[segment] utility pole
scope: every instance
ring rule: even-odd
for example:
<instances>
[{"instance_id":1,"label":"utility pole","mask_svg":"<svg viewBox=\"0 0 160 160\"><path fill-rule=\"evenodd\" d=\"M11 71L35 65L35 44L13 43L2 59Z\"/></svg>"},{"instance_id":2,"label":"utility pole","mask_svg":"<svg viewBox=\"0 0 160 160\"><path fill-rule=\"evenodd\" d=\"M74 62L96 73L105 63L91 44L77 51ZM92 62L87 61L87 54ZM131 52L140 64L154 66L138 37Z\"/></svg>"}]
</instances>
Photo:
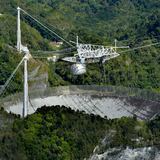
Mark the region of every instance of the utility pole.
<instances>
[{"instance_id":1,"label":"utility pole","mask_svg":"<svg viewBox=\"0 0 160 160\"><path fill-rule=\"evenodd\" d=\"M21 54L21 30L20 17L20 7L17 7L17 49Z\"/></svg>"}]
</instances>

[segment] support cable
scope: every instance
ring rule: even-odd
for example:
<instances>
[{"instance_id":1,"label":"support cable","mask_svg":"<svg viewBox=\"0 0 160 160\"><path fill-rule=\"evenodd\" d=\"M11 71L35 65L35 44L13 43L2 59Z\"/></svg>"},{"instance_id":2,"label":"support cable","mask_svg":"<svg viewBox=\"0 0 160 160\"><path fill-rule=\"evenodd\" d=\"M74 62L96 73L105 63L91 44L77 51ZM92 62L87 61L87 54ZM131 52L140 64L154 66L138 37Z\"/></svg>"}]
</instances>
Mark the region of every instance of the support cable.
<instances>
[{"instance_id":1,"label":"support cable","mask_svg":"<svg viewBox=\"0 0 160 160\"><path fill-rule=\"evenodd\" d=\"M91 104L93 108L94 107L95 110L99 111L102 115L103 116L107 115L100 109L99 110L99 106L98 108L94 103L90 97L88 100ZM98 113L98 115L99 115L99 114Z\"/></svg>"},{"instance_id":2,"label":"support cable","mask_svg":"<svg viewBox=\"0 0 160 160\"><path fill-rule=\"evenodd\" d=\"M47 54L60 54L58 55L69 54L66 52L70 52L74 49L76 49L76 47L72 47L70 48L66 48L61 50L51 51L45 51L41 50L35 51L31 51L32 53L36 53ZM37 54L33 54L35 55ZM42 52L44 53L41 53ZM64 54L64 52L65 52L65 53Z\"/></svg>"},{"instance_id":3,"label":"support cable","mask_svg":"<svg viewBox=\"0 0 160 160\"><path fill-rule=\"evenodd\" d=\"M83 101L80 100L79 97L78 95L76 99L72 98L71 98L73 102L74 100L74 103L79 104L80 104L80 106L82 109L83 112L84 110L87 114L87 111L90 115L92 112L92 111L88 109L85 105L84 103L83 105ZM76 101L77 99L77 103Z\"/></svg>"},{"instance_id":4,"label":"support cable","mask_svg":"<svg viewBox=\"0 0 160 160\"><path fill-rule=\"evenodd\" d=\"M55 35L63 41L67 43L69 45L73 47L73 45L60 36L55 32L53 31L45 25L43 24L38 20L24 10L23 9L19 9L22 11L31 18L43 27Z\"/></svg>"},{"instance_id":5,"label":"support cable","mask_svg":"<svg viewBox=\"0 0 160 160\"><path fill-rule=\"evenodd\" d=\"M129 39L121 40L117 42L134 42L132 41L137 42L149 41L152 40L157 41L157 38L160 38L160 34L158 37L158 35L156 36L152 36L148 37L150 36L146 34L142 37L143 36L139 37L136 37L138 38L131 36L133 37L129 37ZM134 41L133 39L134 37ZM145 37L145 35L146 35L146 36Z\"/></svg>"},{"instance_id":6,"label":"support cable","mask_svg":"<svg viewBox=\"0 0 160 160\"><path fill-rule=\"evenodd\" d=\"M19 68L22 63L23 63L24 59L23 57L22 59L19 64L18 64L16 68L12 73L11 75L6 82L2 87L0 91L0 96L1 96L3 92L4 92L6 88L9 84L11 80Z\"/></svg>"},{"instance_id":7,"label":"support cable","mask_svg":"<svg viewBox=\"0 0 160 160\"><path fill-rule=\"evenodd\" d=\"M67 95L65 95L65 97L64 97L64 95L62 95L62 98L64 102L66 107L68 107L74 109L76 112L77 108L75 107L75 104L73 104L72 105L67 103L68 103L65 98ZM73 106L72 106L73 105ZM73 107L73 108L72 108Z\"/></svg>"},{"instance_id":8,"label":"support cable","mask_svg":"<svg viewBox=\"0 0 160 160\"><path fill-rule=\"evenodd\" d=\"M33 105L31 101L30 96L28 96L29 102L34 112L36 112L36 110Z\"/></svg>"},{"instance_id":9,"label":"support cable","mask_svg":"<svg viewBox=\"0 0 160 160\"><path fill-rule=\"evenodd\" d=\"M143 46L130 49L127 49L129 50L119 52L119 53L123 53L132 51L144 48L147 48L152 46L159 45L160 43L159 41L158 43L154 43L147 45L145 45Z\"/></svg>"}]
</instances>

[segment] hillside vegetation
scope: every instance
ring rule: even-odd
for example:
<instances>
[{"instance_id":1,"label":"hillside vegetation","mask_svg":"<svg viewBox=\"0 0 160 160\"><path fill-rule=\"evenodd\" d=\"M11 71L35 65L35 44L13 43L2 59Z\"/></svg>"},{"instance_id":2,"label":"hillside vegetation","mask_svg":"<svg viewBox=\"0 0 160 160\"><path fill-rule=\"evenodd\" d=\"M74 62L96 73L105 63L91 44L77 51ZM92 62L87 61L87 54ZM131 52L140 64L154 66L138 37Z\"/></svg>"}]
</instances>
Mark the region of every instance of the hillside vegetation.
<instances>
[{"instance_id":1,"label":"hillside vegetation","mask_svg":"<svg viewBox=\"0 0 160 160\"><path fill-rule=\"evenodd\" d=\"M114 119L110 120L104 119L99 116L93 115L88 115L83 112L77 111L73 111L72 109L61 106L54 106L50 107L44 106L36 111L34 114L30 115L24 119L20 119L19 117L14 115L10 115L1 110L0 113L1 118L0 119L0 159L7 160L28 160L32 159L39 160L82 160L89 157L92 153L94 149L99 143L103 142L102 148L100 148L99 152L102 152L110 148L118 147L125 148L128 146L132 148L140 147L153 146L159 146L160 134L160 128L159 126L160 120L159 116L154 120L147 122L137 120L136 117L130 118L124 117L120 119Z\"/></svg>"},{"instance_id":2,"label":"hillside vegetation","mask_svg":"<svg viewBox=\"0 0 160 160\"><path fill-rule=\"evenodd\" d=\"M118 45L128 45L132 48L155 43L160 41L160 0L60 0L0 0L0 86L4 84L23 56L18 54L15 48L16 44L16 9L18 5L67 40L75 41L77 34L80 38L80 42L87 43L109 45L114 45L114 39L118 39ZM89 157L98 143L105 138L110 141L100 149L104 151L109 148L130 146L134 148L155 145L159 147L160 135L160 118L158 117L154 120L148 122L140 121L135 117L109 120L95 115L88 115L83 112L78 111L74 111L68 108L57 106L47 107L45 106L37 110L35 114L30 115L23 119L15 115L8 114L1 109L0 114L0 159L9 160L28 160L32 159L39 160L80 160ZM159 55L160 49L159 45L123 53L118 57L105 63L104 68L99 64L92 64L87 66L87 73L82 76L73 76L70 72L70 64L60 61L56 63L50 63L44 60L32 60L29 64L29 71L31 72L40 67L41 68L37 73L37 77L41 74L48 74L48 80L47 85L53 86L75 84L86 84L113 85L142 88L146 88L158 92L160 91L160 57ZM22 40L23 44L28 46L31 52L39 50L49 51L55 49L50 42L53 41L60 41L60 39L46 31L29 18L22 14ZM22 82L23 66L17 73L5 94L9 94L21 91L23 87ZM64 43L59 49L71 47ZM106 73L104 78L103 71Z\"/></svg>"},{"instance_id":3,"label":"hillside vegetation","mask_svg":"<svg viewBox=\"0 0 160 160\"><path fill-rule=\"evenodd\" d=\"M3 13L0 17L0 24L1 28L0 33L0 42L1 46L6 45L10 45L14 47L16 44L16 8L19 6L34 16L69 41L70 40L75 40L77 34L80 38L80 42L96 44L110 45L114 45L114 41L115 37L119 41L117 45L128 45L132 48L159 42L160 38L160 2L157 0L152 1L150 0L145 0L141 1L137 0L74 0L76 1L68 0L59 1L57 0L41 0L37 1L27 0L5 0L7 1L0 0L0 13ZM105 78L103 75L103 67L98 64L88 65L88 72L83 76L73 76L70 72L70 67L69 63L59 62L55 64L50 64L49 71L49 82L51 86L57 85L76 84L100 84L121 85L129 87L148 88L159 92L160 84L160 59L159 52L160 50L159 45L137 50L124 53L115 59L106 62L105 66ZM49 50L53 49L50 45L49 41L59 40L59 38L47 32L29 18L26 19L24 14L22 17L23 21L22 26L22 37L23 44L27 44L31 50ZM0 84L4 84L4 77L0 76ZM11 67L10 60L7 64L7 68ZM5 70L1 68L0 75ZM70 47L66 44L61 47ZM11 70L7 70L8 73L11 73ZM11 51L7 51L8 56ZM0 54L3 55L3 49Z\"/></svg>"}]
</instances>

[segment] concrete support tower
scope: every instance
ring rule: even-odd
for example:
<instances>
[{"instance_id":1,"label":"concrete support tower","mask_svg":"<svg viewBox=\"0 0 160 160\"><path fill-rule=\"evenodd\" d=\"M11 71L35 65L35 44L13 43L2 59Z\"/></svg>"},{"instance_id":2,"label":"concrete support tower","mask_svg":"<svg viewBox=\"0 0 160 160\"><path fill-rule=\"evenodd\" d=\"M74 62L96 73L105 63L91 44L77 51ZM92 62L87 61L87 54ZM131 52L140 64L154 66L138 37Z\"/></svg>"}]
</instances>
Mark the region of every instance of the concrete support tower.
<instances>
[{"instance_id":1,"label":"concrete support tower","mask_svg":"<svg viewBox=\"0 0 160 160\"><path fill-rule=\"evenodd\" d=\"M24 92L23 107L23 115L22 113L23 117L26 117L28 113L28 74L27 65L28 59L27 55L25 55L24 60Z\"/></svg>"},{"instance_id":2,"label":"concrete support tower","mask_svg":"<svg viewBox=\"0 0 160 160\"><path fill-rule=\"evenodd\" d=\"M20 9L18 6L17 11L18 11L17 14L18 12L17 17L17 49L21 54L21 30L20 17Z\"/></svg>"},{"instance_id":3,"label":"concrete support tower","mask_svg":"<svg viewBox=\"0 0 160 160\"><path fill-rule=\"evenodd\" d=\"M23 103L23 107L22 114L23 118L27 116L28 112L28 75L27 64L29 57L29 52L27 48L22 46L21 39L21 31L20 16L20 10L21 10L18 6L17 11L17 50L20 54L23 51L25 53L24 60L24 90L23 94L24 92Z\"/></svg>"}]
</instances>

